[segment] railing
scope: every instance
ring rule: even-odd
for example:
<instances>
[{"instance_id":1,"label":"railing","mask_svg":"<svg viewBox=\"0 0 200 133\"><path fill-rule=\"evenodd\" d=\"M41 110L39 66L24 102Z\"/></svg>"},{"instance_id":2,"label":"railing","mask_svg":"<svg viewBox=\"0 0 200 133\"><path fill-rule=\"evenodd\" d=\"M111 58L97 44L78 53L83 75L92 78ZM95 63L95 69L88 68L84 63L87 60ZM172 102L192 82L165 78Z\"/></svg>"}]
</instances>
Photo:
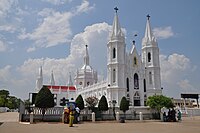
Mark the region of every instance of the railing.
<instances>
[{"instance_id":1,"label":"railing","mask_svg":"<svg viewBox=\"0 0 200 133\"><path fill-rule=\"evenodd\" d=\"M45 115L62 115L63 111L63 107L55 107L53 108L47 108L45 111ZM38 115L42 114L42 109L40 108L34 107L30 109L32 110L30 111L32 111L34 115ZM24 114L29 114L29 111L26 109Z\"/></svg>"},{"instance_id":2,"label":"railing","mask_svg":"<svg viewBox=\"0 0 200 133\"><path fill-rule=\"evenodd\" d=\"M95 114L95 117L97 121L100 120L115 120L114 116L112 115L114 114ZM125 114L126 121L127 120L139 120L139 113L135 113L137 114ZM80 116L82 121L91 121L92 119L92 114L81 114ZM144 115L143 113L143 118L144 120L148 120L153 119L153 117L152 113L145 113ZM124 114L121 114L119 115L120 119L124 117Z\"/></svg>"},{"instance_id":3,"label":"railing","mask_svg":"<svg viewBox=\"0 0 200 133\"><path fill-rule=\"evenodd\" d=\"M107 87L107 81L105 80L103 81L102 81L98 83L88 86L84 88L81 88L77 90L79 94L80 93L91 91L95 91L93 90L102 88Z\"/></svg>"},{"instance_id":4,"label":"railing","mask_svg":"<svg viewBox=\"0 0 200 133\"><path fill-rule=\"evenodd\" d=\"M191 116L189 117L194 116L200 116L200 108L185 108L187 109L183 109L181 110L183 114L183 116Z\"/></svg>"}]
</instances>

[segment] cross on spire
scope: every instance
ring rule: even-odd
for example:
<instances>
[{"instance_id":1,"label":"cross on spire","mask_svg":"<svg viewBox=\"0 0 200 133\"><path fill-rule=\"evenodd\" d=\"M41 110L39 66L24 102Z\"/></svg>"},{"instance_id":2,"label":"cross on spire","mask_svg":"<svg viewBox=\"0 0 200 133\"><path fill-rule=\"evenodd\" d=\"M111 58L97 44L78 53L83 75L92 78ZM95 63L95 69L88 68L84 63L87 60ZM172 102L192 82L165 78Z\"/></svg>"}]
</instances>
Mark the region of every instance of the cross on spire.
<instances>
[{"instance_id":1,"label":"cross on spire","mask_svg":"<svg viewBox=\"0 0 200 133\"><path fill-rule=\"evenodd\" d=\"M149 21L150 18L150 15L148 13L147 17Z\"/></svg>"},{"instance_id":2,"label":"cross on spire","mask_svg":"<svg viewBox=\"0 0 200 133\"><path fill-rule=\"evenodd\" d=\"M133 45L135 45L135 40L131 41L133 42ZM137 37L137 34L134 34L134 37Z\"/></svg>"},{"instance_id":3,"label":"cross on spire","mask_svg":"<svg viewBox=\"0 0 200 133\"><path fill-rule=\"evenodd\" d=\"M119 11L118 7L115 7L114 9L117 14L118 9Z\"/></svg>"}]
</instances>

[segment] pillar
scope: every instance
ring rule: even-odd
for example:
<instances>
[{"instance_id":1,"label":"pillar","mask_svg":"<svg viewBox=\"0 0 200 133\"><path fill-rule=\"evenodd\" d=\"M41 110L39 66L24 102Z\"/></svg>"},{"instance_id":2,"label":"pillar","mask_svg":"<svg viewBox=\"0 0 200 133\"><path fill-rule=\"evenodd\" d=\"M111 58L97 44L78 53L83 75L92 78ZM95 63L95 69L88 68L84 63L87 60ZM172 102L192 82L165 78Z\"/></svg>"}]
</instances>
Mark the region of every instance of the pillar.
<instances>
[{"instance_id":1,"label":"pillar","mask_svg":"<svg viewBox=\"0 0 200 133\"><path fill-rule=\"evenodd\" d=\"M63 110L62 117L62 123L64 123L64 112Z\"/></svg>"},{"instance_id":2,"label":"pillar","mask_svg":"<svg viewBox=\"0 0 200 133\"><path fill-rule=\"evenodd\" d=\"M33 124L33 112L31 112L30 115L30 124Z\"/></svg>"},{"instance_id":3,"label":"pillar","mask_svg":"<svg viewBox=\"0 0 200 133\"><path fill-rule=\"evenodd\" d=\"M95 114L96 113L92 112L92 122L95 122Z\"/></svg>"},{"instance_id":4,"label":"pillar","mask_svg":"<svg viewBox=\"0 0 200 133\"><path fill-rule=\"evenodd\" d=\"M119 112L116 112L116 121L119 121L120 119L120 117Z\"/></svg>"},{"instance_id":5,"label":"pillar","mask_svg":"<svg viewBox=\"0 0 200 133\"><path fill-rule=\"evenodd\" d=\"M139 115L140 121L143 121L143 113L141 112L139 112Z\"/></svg>"}]
</instances>

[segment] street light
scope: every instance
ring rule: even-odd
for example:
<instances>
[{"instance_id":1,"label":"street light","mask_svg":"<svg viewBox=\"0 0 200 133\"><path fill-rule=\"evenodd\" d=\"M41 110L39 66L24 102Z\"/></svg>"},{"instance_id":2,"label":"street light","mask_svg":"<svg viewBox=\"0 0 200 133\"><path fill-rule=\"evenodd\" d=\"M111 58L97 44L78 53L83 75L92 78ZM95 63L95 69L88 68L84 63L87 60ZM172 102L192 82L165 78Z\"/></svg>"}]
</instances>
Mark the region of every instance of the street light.
<instances>
[{"instance_id":1,"label":"street light","mask_svg":"<svg viewBox=\"0 0 200 133\"><path fill-rule=\"evenodd\" d=\"M109 101L109 103L110 107L112 103L113 111L113 115L116 120L115 108L116 102L117 104L116 100L111 100L113 101Z\"/></svg>"}]
</instances>

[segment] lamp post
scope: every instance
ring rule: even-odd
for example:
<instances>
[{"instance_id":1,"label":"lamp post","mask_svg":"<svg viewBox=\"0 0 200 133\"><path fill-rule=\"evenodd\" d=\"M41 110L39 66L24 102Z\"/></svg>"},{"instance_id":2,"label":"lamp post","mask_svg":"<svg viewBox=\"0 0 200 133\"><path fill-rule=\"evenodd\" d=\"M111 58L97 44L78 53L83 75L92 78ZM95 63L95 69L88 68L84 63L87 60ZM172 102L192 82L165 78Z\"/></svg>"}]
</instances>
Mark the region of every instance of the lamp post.
<instances>
[{"instance_id":1,"label":"lamp post","mask_svg":"<svg viewBox=\"0 0 200 133\"><path fill-rule=\"evenodd\" d=\"M113 115L116 120L115 106L117 102L115 101L117 100L111 100L113 101L109 101L110 106L112 103L113 111Z\"/></svg>"}]
</instances>

